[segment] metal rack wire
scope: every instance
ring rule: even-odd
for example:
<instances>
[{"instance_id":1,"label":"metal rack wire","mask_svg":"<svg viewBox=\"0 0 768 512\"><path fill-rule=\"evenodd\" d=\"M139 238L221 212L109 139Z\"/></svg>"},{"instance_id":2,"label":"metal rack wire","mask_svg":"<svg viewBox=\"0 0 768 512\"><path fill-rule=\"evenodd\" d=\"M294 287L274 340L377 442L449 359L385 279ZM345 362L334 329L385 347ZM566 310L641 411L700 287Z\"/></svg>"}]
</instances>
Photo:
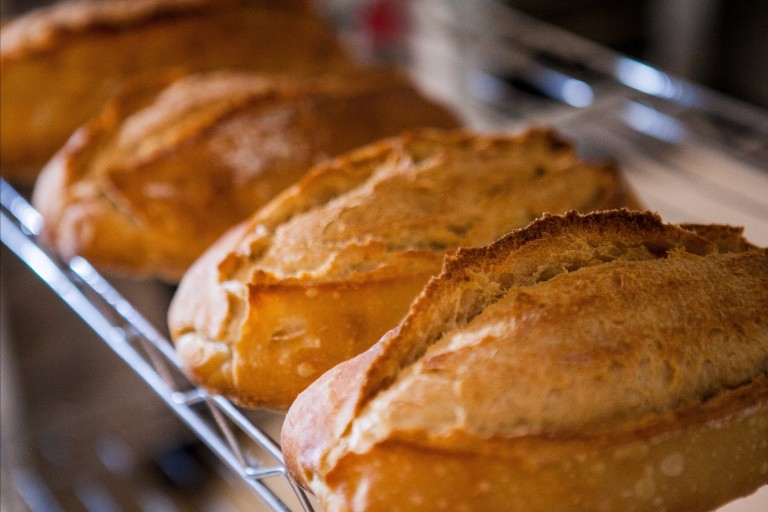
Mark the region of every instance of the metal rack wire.
<instances>
[{"instance_id":1,"label":"metal rack wire","mask_svg":"<svg viewBox=\"0 0 768 512\"><path fill-rule=\"evenodd\" d=\"M471 3L451 2L449 9L443 1L427 0L415 6L424 25L429 24L432 28L421 30L417 27L411 37L417 50L415 60L443 60L443 67L456 70L452 80L429 84L434 88L449 87L447 94L456 105L465 105L468 99L476 101L468 115L470 123L478 122L490 126L541 120L558 124L603 110L606 105L619 100L635 99L651 109L675 119L699 138L723 151L764 168L768 163L768 115L760 109L723 96L711 90L673 76L663 71L515 11L497 0L480 0ZM451 46L451 52L442 52L426 41L423 32L443 31L442 42ZM496 115L489 114L488 109L496 110Z\"/></svg>"},{"instance_id":2,"label":"metal rack wire","mask_svg":"<svg viewBox=\"0 0 768 512\"><path fill-rule=\"evenodd\" d=\"M152 389L191 430L275 512L287 512L300 509L309 512L314 510L307 496L287 475L278 443L226 399L211 395L193 385L184 375L171 343L164 337L85 260L78 257L64 263L40 238L42 219L37 211L4 180L0 180L0 240L23 261L107 343ZM269 482L275 479L287 480L293 495L281 496Z\"/></svg>"}]
</instances>

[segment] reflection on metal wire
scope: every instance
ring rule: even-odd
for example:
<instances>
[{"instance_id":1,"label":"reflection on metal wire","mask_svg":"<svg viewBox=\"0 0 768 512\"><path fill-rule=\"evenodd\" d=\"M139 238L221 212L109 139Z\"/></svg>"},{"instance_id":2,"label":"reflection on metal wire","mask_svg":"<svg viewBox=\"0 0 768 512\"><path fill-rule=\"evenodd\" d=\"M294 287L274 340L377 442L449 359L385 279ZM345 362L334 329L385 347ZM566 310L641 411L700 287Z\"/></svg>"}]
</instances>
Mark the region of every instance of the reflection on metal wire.
<instances>
[{"instance_id":1,"label":"reflection on metal wire","mask_svg":"<svg viewBox=\"0 0 768 512\"><path fill-rule=\"evenodd\" d=\"M665 73L650 66L632 59L622 57L617 60L615 67L615 76L621 83L639 91L650 95L666 99L680 101L685 99L684 86L679 82L673 79Z\"/></svg>"},{"instance_id":2,"label":"reflection on metal wire","mask_svg":"<svg viewBox=\"0 0 768 512\"><path fill-rule=\"evenodd\" d=\"M634 101L627 101L620 115L628 126L640 132L653 137L670 143L677 144L682 142L685 134L685 129L682 123L674 118L650 107Z\"/></svg>"}]
</instances>

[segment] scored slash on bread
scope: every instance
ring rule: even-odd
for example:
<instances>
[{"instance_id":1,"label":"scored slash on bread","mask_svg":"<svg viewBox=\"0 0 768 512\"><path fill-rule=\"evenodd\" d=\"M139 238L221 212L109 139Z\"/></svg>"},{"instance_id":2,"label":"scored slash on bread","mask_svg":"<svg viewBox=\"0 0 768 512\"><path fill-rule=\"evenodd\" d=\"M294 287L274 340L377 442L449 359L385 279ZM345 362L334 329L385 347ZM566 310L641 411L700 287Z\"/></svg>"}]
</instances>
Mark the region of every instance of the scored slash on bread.
<instances>
[{"instance_id":1,"label":"scored slash on bread","mask_svg":"<svg viewBox=\"0 0 768 512\"><path fill-rule=\"evenodd\" d=\"M105 102L125 81L148 80L171 71L188 73L233 70L313 76L359 68L347 56L332 29L311 9L306 0L131 0L85 1L69 0L29 12L5 23L0 30L0 154L3 178L13 182L31 184L44 164L68 139L75 130L98 112Z\"/></svg>"},{"instance_id":2,"label":"scored slash on bread","mask_svg":"<svg viewBox=\"0 0 768 512\"><path fill-rule=\"evenodd\" d=\"M319 497L324 510L408 511L415 510L478 511L705 511L768 483L768 250L751 246L730 226L666 225L655 215L621 210L583 215L546 216L484 248L464 249L446 260L442 273L426 286L402 322L365 353L332 369L297 398L286 418L281 443L290 474Z\"/></svg>"},{"instance_id":3,"label":"scored slash on bread","mask_svg":"<svg viewBox=\"0 0 768 512\"><path fill-rule=\"evenodd\" d=\"M444 255L459 247L485 245L545 212L590 211L637 204L612 165L587 163L579 159L573 146L548 129L533 129L518 135L492 135L426 130L384 140L322 164L214 246L187 272L171 305L169 324L181 360L196 382L245 406L286 409L301 390L332 366L363 351L399 321L425 283L440 270Z\"/></svg>"},{"instance_id":4,"label":"scored slash on bread","mask_svg":"<svg viewBox=\"0 0 768 512\"><path fill-rule=\"evenodd\" d=\"M83 256L102 271L137 277L157 277L176 283L195 259L229 228L242 221L301 176L311 166L331 156L403 130L426 126L449 128L457 126L456 118L441 106L425 98L406 78L395 72L370 69L365 71L310 78L225 72L191 75L178 79L143 81L132 84L104 107L99 115L80 129L46 166L36 185L32 201L45 218L45 236L63 257Z\"/></svg>"}]
</instances>

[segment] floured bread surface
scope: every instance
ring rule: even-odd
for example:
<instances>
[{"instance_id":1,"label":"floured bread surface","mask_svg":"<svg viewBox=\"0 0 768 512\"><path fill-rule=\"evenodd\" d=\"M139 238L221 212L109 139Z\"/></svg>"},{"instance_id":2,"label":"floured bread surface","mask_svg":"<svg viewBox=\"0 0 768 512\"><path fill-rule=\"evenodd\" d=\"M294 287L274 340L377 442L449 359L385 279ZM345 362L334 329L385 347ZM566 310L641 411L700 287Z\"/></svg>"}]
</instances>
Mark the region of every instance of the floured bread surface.
<instances>
[{"instance_id":1,"label":"floured bread surface","mask_svg":"<svg viewBox=\"0 0 768 512\"><path fill-rule=\"evenodd\" d=\"M331 370L298 398L289 413L281 442L291 473L320 498L325 510L423 510L423 503L434 503L432 510L558 511L603 510L706 511L768 482L768 271L768 251L750 246L734 227L664 225L656 215L621 210L584 215L547 216L485 248L463 250L447 260L441 274L426 287L400 325L362 355Z\"/></svg>"},{"instance_id":2,"label":"floured bread surface","mask_svg":"<svg viewBox=\"0 0 768 512\"><path fill-rule=\"evenodd\" d=\"M34 203L45 218L46 235L63 256L83 255L102 270L134 276L153 276L176 282L195 259L227 229L240 222L297 179L311 166L329 157L371 141L420 126L453 127L458 123L451 113L422 96L404 77L389 71L371 70L315 78L227 73L192 74L158 89L156 81L128 88L70 140L45 169L36 185Z\"/></svg>"},{"instance_id":3,"label":"floured bread surface","mask_svg":"<svg viewBox=\"0 0 768 512\"><path fill-rule=\"evenodd\" d=\"M0 34L0 149L3 178L30 185L48 159L61 147L75 130L98 112L108 98L126 81L142 80L169 73L238 70L305 75L328 73L354 67L337 41L334 33L308 6L308 2L296 0L126 0L85 1L70 0L20 16L3 25Z\"/></svg>"},{"instance_id":4,"label":"floured bread surface","mask_svg":"<svg viewBox=\"0 0 768 512\"><path fill-rule=\"evenodd\" d=\"M612 166L585 163L578 158L573 147L549 130L536 129L514 136L431 131L416 132L377 143L318 166L202 257L185 277L171 307L170 326L181 357L196 381L245 405L287 408L298 393L326 370L366 349L388 330L396 325L427 280L439 271L444 255L461 246L484 245L546 212L589 211L635 204Z\"/></svg>"}]
</instances>

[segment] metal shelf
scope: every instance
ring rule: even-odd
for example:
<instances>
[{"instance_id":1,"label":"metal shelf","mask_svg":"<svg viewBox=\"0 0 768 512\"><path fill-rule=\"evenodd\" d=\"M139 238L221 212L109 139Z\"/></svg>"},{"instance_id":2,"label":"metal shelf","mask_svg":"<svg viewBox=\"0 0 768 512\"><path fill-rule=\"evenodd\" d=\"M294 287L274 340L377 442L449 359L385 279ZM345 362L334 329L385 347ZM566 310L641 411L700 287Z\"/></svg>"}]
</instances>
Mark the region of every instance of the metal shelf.
<instances>
[{"instance_id":1,"label":"metal shelf","mask_svg":"<svg viewBox=\"0 0 768 512\"><path fill-rule=\"evenodd\" d=\"M77 257L68 262L63 261L39 238L42 219L37 211L4 180L0 180L0 240L23 261L107 343L112 350L129 365L222 462L239 476L275 512L288 512L295 510L313 511L306 495L287 475L278 443L274 440L233 404L219 396L213 396L195 386L185 377L170 341L165 338L84 259ZM289 495L277 492L273 480L284 480L292 491Z\"/></svg>"}]
</instances>

